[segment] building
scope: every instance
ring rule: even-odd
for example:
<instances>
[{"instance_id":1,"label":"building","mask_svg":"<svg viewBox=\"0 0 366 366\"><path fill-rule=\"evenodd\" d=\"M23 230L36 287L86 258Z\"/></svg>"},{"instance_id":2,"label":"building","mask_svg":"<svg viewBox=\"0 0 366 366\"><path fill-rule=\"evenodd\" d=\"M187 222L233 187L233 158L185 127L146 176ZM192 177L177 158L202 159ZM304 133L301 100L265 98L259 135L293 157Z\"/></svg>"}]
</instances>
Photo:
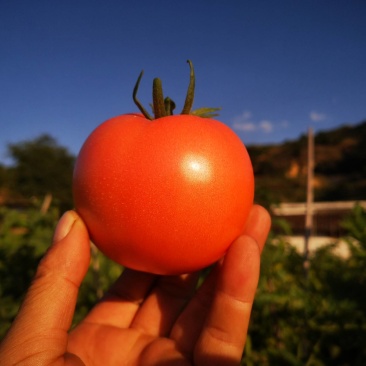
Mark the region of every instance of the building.
<instances>
[{"instance_id":1,"label":"building","mask_svg":"<svg viewBox=\"0 0 366 366\"><path fill-rule=\"evenodd\" d=\"M366 210L366 201L340 201L338 202L316 202L312 203L310 208L312 215L312 226L311 235L309 243L309 250L310 254L315 250L325 245L339 240L345 233L341 223L352 210L356 204L360 204ZM298 251L303 252L305 243L305 220L307 209L306 203L284 203L270 207L275 217L285 219L289 224L291 228L291 236L287 236L286 240L297 248ZM348 248L344 242L340 242L337 249L339 255L347 256Z\"/></svg>"}]
</instances>

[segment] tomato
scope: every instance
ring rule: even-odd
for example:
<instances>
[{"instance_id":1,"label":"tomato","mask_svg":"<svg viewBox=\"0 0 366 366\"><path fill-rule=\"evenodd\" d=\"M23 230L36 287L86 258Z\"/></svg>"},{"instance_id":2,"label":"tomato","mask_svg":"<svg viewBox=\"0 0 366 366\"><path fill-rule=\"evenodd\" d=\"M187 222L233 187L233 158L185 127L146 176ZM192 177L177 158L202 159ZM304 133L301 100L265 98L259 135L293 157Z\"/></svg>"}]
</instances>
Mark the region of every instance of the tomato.
<instances>
[{"instance_id":1,"label":"tomato","mask_svg":"<svg viewBox=\"0 0 366 366\"><path fill-rule=\"evenodd\" d=\"M97 127L86 140L80 151L75 166L73 180L73 195L76 209L87 225L92 241L107 256L126 267L155 274L170 275L192 272L212 264L224 255L229 246L242 231L253 203L254 189L254 180L251 162L245 147L237 135L226 125L212 118L204 118L193 115L169 115L151 121L141 114L125 114L108 120Z\"/></svg>"}]
</instances>

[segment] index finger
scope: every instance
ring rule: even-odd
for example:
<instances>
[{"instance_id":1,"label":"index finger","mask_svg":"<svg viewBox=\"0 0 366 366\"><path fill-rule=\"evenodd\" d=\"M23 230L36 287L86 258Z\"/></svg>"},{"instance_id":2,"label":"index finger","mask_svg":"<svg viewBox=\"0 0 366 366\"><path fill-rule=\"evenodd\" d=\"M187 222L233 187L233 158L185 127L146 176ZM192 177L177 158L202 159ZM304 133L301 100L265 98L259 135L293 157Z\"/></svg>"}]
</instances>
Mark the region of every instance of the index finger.
<instances>
[{"instance_id":1,"label":"index finger","mask_svg":"<svg viewBox=\"0 0 366 366\"><path fill-rule=\"evenodd\" d=\"M0 361L9 360L9 364L18 364L24 362L30 364L50 364L55 360L60 359L66 352L68 331L71 325L73 315L77 298L79 287L87 271L90 259L90 250L89 237L85 226L79 216L73 210L65 213L59 222L55 234L53 244L47 252L38 267L36 275L28 291L18 314L7 335L0 345Z\"/></svg>"}]
</instances>

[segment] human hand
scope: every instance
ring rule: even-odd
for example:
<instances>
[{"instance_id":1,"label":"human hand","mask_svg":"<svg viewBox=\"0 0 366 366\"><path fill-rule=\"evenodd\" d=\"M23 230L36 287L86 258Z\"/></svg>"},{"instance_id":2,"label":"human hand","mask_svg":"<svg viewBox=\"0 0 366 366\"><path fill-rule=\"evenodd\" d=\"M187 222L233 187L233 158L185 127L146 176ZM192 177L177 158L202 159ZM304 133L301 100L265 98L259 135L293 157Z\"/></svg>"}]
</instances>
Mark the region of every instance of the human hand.
<instances>
[{"instance_id":1,"label":"human hand","mask_svg":"<svg viewBox=\"0 0 366 366\"><path fill-rule=\"evenodd\" d=\"M244 232L231 246L223 259L219 261L201 286L196 290L199 273L176 276L158 276L126 269L104 297L75 329L69 333L79 287L87 271L90 259L90 248L87 230L79 216L73 211L67 212L61 219L56 229L53 244L39 265L35 278L27 294L17 317L0 347L0 366L17 365L160 365L239 365L244 348L252 306L259 276L260 256L270 228L270 217L265 209L256 205L252 209Z\"/></svg>"}]
</instances>

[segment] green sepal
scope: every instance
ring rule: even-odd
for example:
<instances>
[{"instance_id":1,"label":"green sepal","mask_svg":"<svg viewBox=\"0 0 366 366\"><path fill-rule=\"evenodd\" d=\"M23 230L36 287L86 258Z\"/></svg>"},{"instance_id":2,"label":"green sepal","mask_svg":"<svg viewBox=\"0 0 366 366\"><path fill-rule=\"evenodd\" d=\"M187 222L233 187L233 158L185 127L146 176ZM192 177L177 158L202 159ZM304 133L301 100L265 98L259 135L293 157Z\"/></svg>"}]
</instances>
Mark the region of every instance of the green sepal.
<instances>
[{"instance_id":1,"label":"green sepal","mask_svg":"<svg viewBox=\"0 0 366 366\"><path fill-rule=\"evenodd\" d=\"M219 113L215 113L222 109L221 107L217 108L203 107L192 111L191 112L190 114L204 118L211 118L219 116Z\"/></svg>"},{"instance_id":2,"label":"green sepal","mask_svg":"<svg viewBox=\"0 0 366 366\"><path fill-rule=\"evenodd\" d=\"M205 118L212 118L218 116L218 112L222 108L213 108L205 107L197 109L193 111L191 110L193 105L195 85L195 75L192 62L188 59L188 63L190 67L190 80L183 109L181 114L193 115ZM168 97L164 99L161 80L159 78L155 78L153 82L153 103L150 105L156 119L166 116L171 116L176 106L173 100ZM145 117L150 120L154 119L144 108L137 98L137 93L141 79L143 75L143 70L140 74L133 90L133 99L136 105Z\"/></svg>"}]
</instances>

